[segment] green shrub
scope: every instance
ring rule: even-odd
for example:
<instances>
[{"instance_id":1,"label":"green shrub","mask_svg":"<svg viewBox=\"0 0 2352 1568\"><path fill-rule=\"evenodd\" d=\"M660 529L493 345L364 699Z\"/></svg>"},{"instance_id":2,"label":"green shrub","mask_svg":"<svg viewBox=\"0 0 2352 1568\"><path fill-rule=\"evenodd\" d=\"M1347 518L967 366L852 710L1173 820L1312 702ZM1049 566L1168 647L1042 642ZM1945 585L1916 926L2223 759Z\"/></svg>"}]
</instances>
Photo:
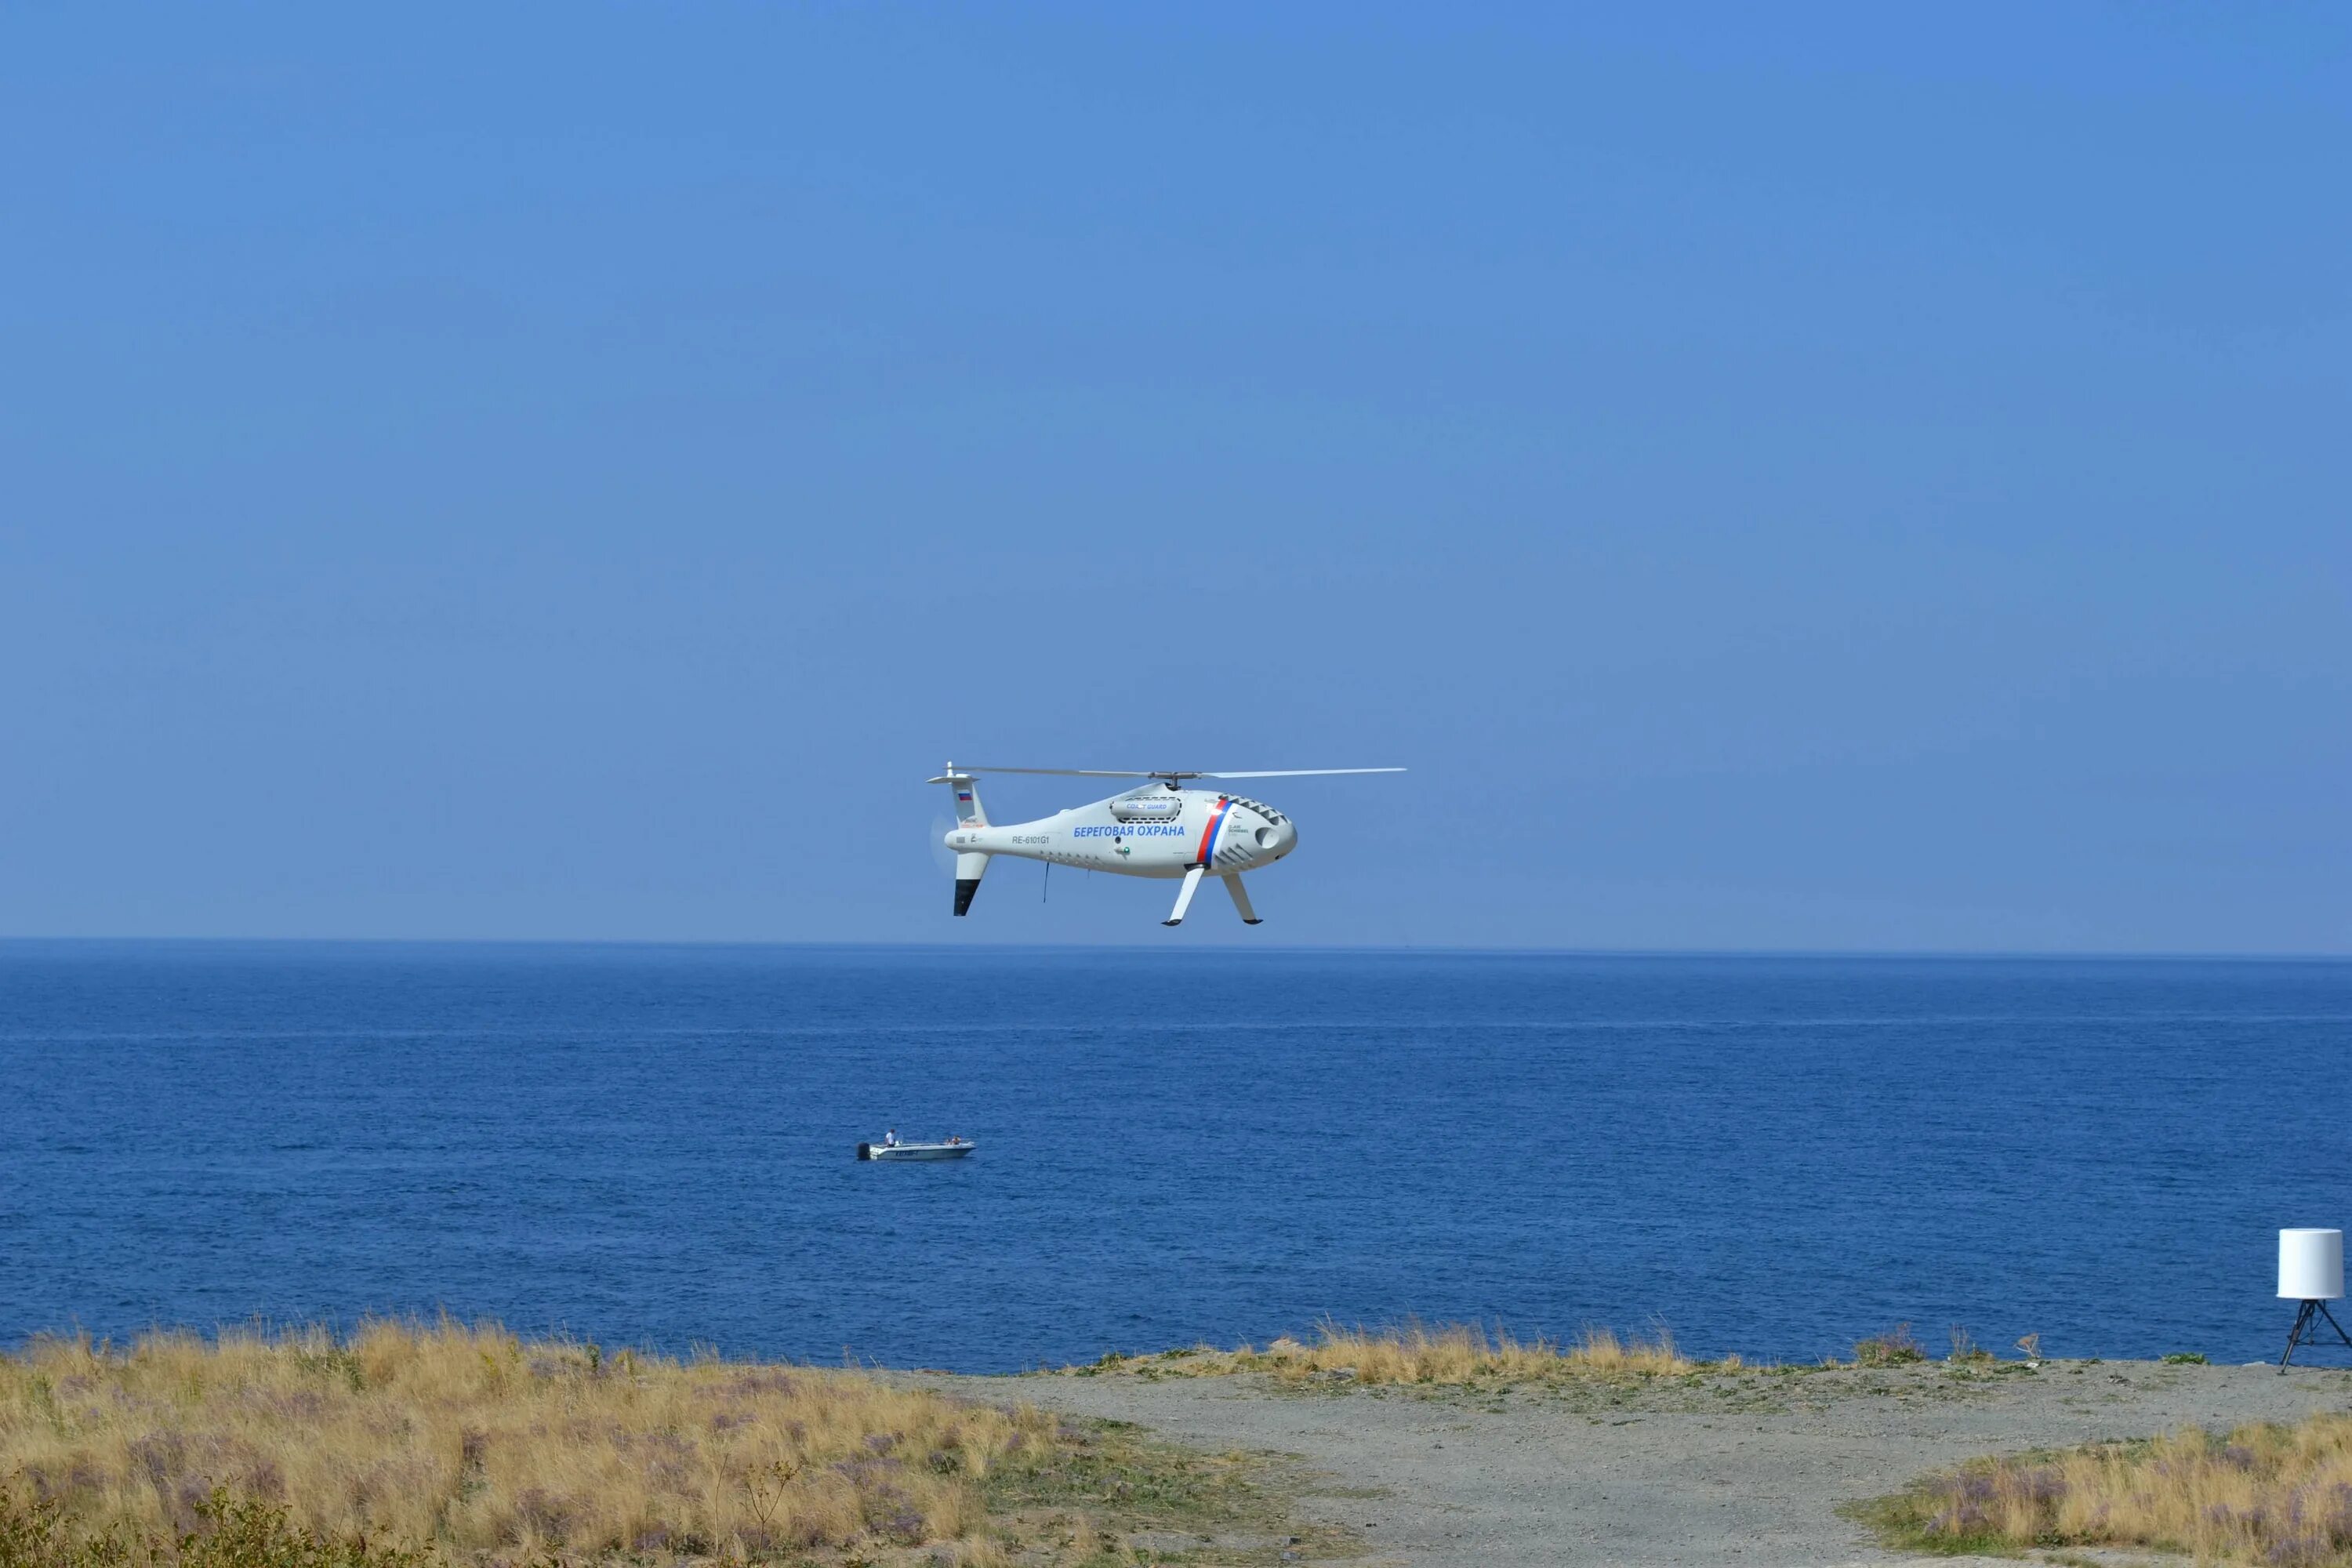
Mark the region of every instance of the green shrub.
<instances>
[{"instance_id":1,"label":"green shrub","mask_svg":"<svg viewBox=\"0 0 2352 1568\"><path fill-rule=\"evenodd\" d=\"M1855 1363L1862 1366L1884 1366L1922 1362L1926 1359L1926 1352L1910 1331L1910 1325L1906 1321L1882 1333L1858 1341L1853 1347Z\"/></svg>"},{"instance_id":2,"label":"green shrub","mask_svg":"<svg viewBox=\"0 0 2352 1568\"><path fill-rule=\"evenodd\" d=\"M120 1539L110 1534L92 1541L76 1541L65 1531L59 1509L54 1502L39 1500L26 1501L0 1489L0 1568L118 1568L128 1562L129 1554Z\"/></svg>"},{"instance_id":3,"label":"green shrub","mask_svg":"<svg viewBox=\"0 0 2352 1568\"><path fill-rule=\"evenodd\" d=\"M285 1508L257 1499L236 1500L222 1489L194 1505L199 1528L171 1540L151 1536L130 1542L117 1530L89 1537L70 1532L56 1502L44 1500L26 1500L0 1491L0 1568L432 1568L440 1559L419 1552L371 1545L360 1538L324 1538L289 1522Z\"/></svg>"}]
</instances>

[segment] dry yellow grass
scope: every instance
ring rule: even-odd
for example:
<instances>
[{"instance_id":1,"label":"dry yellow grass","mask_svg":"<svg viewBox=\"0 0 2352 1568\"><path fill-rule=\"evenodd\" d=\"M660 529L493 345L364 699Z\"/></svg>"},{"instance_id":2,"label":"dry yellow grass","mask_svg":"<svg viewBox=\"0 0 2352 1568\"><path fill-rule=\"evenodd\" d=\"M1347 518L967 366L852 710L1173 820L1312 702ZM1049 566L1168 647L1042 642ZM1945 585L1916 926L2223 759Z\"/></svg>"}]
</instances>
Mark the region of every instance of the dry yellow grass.
<instances>
[{"instance_id":1,"label":"dry yellow grass","mask_svg":"<svg viewBox=\"0 0 2352 1568\"><path fill-rule=\"evenodd\" d=\"M954 1557L992 1561L981 1485L992 1466L1056 1440L1053 1422L1031 1409L1001 1410L890 1386L853 1373L707 1361L681 1362L565 1343L525 1343L500 1328L373 1322L345 1341L316 1329L276 1334L152 1335L121 1351L81 1340L41 1340L0 1361L0 1479L23 1500L48 1500L85 1532L113 1526L149 1540L191 1530L198 1505L214 1489L281 1503L292 1522L325 1536L405 1543L455 1555L629 1552L752 1557L869 1544L954 1543Z\"/></svg>"},{"instance_id":2,"label":"dry yellow grass","mask_svg":"<svg viewBox=\"0 0 2352 1568\"><path fill-rule=\"evenodd\" d=\"M2352 1564L2352 1417L2329 1414L2292 1425L2253 1424L2220 1436L2193 1428L2152 1440L1974 1464L1926 1480L1908 1493L1875 1505L1873 1519L1897 1543L1950 1552L2077 1545L2134 1546L2192 1553L2200 1561L2235 1561L2292 1565Z\"/></svg>"},{"instance_id":3,"label":"dry yellow grass","mask_svg":"<svg viewBox=\"0 0 2352 1568\"><path fill-rule=\"evenodd\" d=\"M1465 1384L1493 1382L1538 1382L1595 1377L1623 1379L1688 1374L1704 1366L1676 1353L1670 1333L1661 1325L1651 1338L1622 1339L1608 1328L1589 1328L1577 1342L1565 1348L1543 1337L1523 1342L1504 1330L1456 1323L1432 1327L1417 1323L1375 1330L1325 1321L1310 1343L1285 1337L1260 1350L1249 1345L1228 1351L1206 1346L1143 1357L1107 1356L1082 1372L1149 1372L1156 1375L1208 1376L1262 1372L1283 1381L1300 1382L1320 1375L1340 1374L1367 1384ZM1734 1357L1704 1367L1734 1371L1741 1363Z\"/></svg>"}]
</instances>

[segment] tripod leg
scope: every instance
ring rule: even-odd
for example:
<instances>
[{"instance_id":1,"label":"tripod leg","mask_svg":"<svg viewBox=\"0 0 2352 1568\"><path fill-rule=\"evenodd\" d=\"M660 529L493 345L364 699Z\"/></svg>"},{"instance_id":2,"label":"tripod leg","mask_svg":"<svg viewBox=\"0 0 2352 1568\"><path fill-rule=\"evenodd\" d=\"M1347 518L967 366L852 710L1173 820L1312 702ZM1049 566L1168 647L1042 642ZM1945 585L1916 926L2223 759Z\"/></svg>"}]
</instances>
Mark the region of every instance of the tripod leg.
<instances>
[{"instance_id":1,"label":"tripod leg","mask_svg":"<svg viewBox=\"0 0 2352 1568\"><path fill-rule=\"evenodd\" d=\"M2284 1374L2294 1350L2305 1335L2305 1331L2314 1315L2315 1302L2307 1300L2301 1303L2279 1366L2280 1374Z\"/></svg>"},{"instance_id":2,"label":"tripod leg","mask_svg":"<svg viewBox=\"0 0 2352 1568\"><path fill-rule=\"evenodd\" d=\"M2320 1315L2325 1317L2329 1326L2336 1331L2341 1342L2348 1346L2352 1346L2352 1335L2347 1335L2343 1328L2335 1319L2325 1300L2315 1302ZM2315 1323L2312 1334L2315 1340L2316 1327Z\"/></svg>"}]
</instances>

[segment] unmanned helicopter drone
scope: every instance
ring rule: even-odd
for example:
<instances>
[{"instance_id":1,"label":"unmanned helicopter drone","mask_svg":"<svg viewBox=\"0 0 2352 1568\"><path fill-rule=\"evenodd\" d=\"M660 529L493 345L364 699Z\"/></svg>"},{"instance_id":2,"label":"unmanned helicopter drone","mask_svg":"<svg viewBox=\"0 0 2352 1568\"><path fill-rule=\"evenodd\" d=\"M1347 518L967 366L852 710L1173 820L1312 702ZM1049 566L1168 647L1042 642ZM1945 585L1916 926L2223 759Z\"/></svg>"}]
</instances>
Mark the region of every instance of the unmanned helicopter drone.
<instances>
[{"instance_id":1,"label":"unmanned helicopter drone","mask_svg":"<svg viewBox=\"0 0 2352 1568\"><path fill-rule=\"evenodd\" d=\"M1180 925L1204 875L1220 877L1245 924L1260 924L1243 883L1242 873L1272 865L1296 848L1297 832L1289 818L1269 805L1220 790L1184 788L1186 780L1229 780L1404 772L1402 767L1212 773L1027 768L958 768L951 763L929 783L950 784L954 792L958 825L944 837L955 857L954 915L966 915L991 857L1003 855L1129 876L1182 880L1167 926ZM977 795L974 775L984 773L1149 780L1126 793L1025 824L991 825Z\"/></svg>"}]
</instances>

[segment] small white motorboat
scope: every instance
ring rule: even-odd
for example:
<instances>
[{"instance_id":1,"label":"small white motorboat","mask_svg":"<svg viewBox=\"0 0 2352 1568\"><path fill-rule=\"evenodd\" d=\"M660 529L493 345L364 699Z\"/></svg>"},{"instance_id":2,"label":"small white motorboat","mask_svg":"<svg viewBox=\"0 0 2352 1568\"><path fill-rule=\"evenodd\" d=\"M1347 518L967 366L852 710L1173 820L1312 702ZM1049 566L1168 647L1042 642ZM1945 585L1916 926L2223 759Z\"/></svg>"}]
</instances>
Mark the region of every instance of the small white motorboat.
<instances>
[{"instance_id":1,"label":"small white motorboat","mask_svg":"<svg viewBox=\"0 0 2352 1568\"><path fill-rule=\"evenodd\" d=\"M976 1146L971 1141L957 1138L933 1142L861 1142L856 1147L856 1158L860 1160L896 1160L926 1161L961 1159L970 1154Z\"/></svg>"}]
</instances>

